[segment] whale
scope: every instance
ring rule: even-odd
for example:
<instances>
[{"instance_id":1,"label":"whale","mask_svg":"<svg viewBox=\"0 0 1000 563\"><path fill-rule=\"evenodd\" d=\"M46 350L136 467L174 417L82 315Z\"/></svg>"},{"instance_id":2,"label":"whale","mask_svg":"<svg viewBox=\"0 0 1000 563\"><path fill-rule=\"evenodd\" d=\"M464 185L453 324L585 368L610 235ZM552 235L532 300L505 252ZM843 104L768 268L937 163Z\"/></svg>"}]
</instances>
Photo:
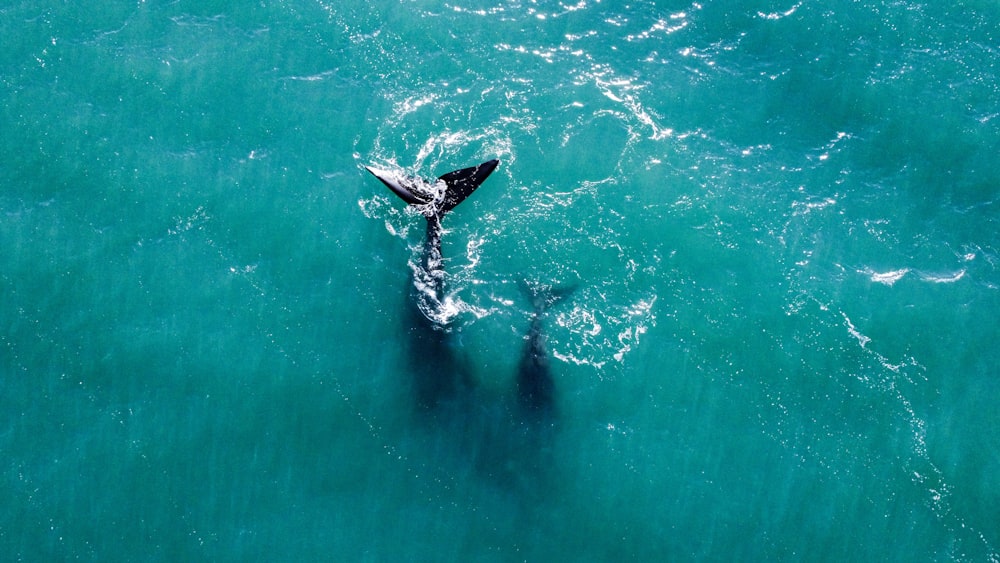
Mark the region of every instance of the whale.
<instances>
[{"instance_id":1,"label":"whale","mask_svg":"<svg viewBox=\"0 0 1000 563\"><path fill-rule=\"evenodd\" d=\"M528 333L524 336L525 343L519 363L516 381L516 393L518 402L525 415L537 421L553 418L555 409L555 385L551 371L549 355L546 346L546 336L544 330L544 321L550 308L576 290L575 285L554 287L523 282L522 287L531 298L533 307Z\"/></svg>"},{"instance_id":2,"label":"whale","mask_svg":"<svg viewBox=\"0 0 1000 563\"><path fill-rule=\"evenodd\" d=\"M365 166L367 170L402 200L420 212L426 218L426 236L420 265L414 269L414 286L417 290L418 306L434 327L445 328L449 321L448 313L443 310L445 273L441 245L443 232L442 221L445 215L469 197L490 175L499 165L499 160L493 159L477 165L449 172L432 181L397 170Z\"/></svg>"},{"instance_id":3,"label":"whale","mask_svg":"<svg viewBox=\"0 0 1000 563\"><path fill-rule=\"evenodd\" d=\"M475 386L470 367L463 360L462 355L456 353L458 345L450 322L453 318L445 305L445 273L441 242L444 232L442 221L447 214L471 195L499 165L499 160L493 159L474 166L452 171L433 180L407 174L399 170L368 166L363 167L406 203L420 212L426 220L426 236L419 264L412 264L412 292L416 298L403 317L405 324L415 392L418 406L432 412L440 412L440 407L451 404L453 410L474 394Z\"/></svg>"}]
</instances>

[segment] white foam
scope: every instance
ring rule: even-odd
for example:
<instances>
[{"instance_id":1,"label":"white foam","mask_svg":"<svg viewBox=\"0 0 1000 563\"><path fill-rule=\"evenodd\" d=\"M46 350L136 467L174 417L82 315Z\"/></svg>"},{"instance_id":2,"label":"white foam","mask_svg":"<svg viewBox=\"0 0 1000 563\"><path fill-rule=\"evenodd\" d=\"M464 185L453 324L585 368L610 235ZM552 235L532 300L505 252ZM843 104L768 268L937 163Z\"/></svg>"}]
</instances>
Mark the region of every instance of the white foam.
<instances>
[{"instance_id":1,"label":"white foam","mask_svg":"<svg viewBox=\"0 0 1000 563\"><path fill-rule=\"evenodd\" d=\"M881 283L888 286L892 286L910 272L909 267L896 270L892 270L884 272L876 272L870 269L862 270L858 272L869 276L872 282Z\"/></svg>"},{"instance_id":2,"label":"white foam","mask_svg":"<svg viewBox=\"0 0 1000 563\"><path fill-rule=\"evenodd\" d=\"M920 277L922 281L933 283L953 283L962 279L966 273L966 269L959 270L961 271L948 274L938 274L940 275L921 273Z\"/></svg>"}]
</instances>

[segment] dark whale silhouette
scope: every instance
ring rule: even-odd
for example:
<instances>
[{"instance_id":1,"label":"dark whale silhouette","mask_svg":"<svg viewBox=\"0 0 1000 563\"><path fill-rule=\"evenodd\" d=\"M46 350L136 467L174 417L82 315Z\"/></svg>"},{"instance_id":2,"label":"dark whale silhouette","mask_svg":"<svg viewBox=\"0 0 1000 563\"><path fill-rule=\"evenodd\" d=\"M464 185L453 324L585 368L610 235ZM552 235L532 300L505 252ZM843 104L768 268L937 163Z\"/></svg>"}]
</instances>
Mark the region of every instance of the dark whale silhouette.
<instances>
[{"instance_id":1,"label":"dark whale silhouette","mask_svg":"<svg viewBox=\"0 0 1000 563\"><path fill-rule=\"evenodd\" d=\"M441 248L442 222L444 215L461 203L479 187L499 165L499 160L494 159L469 168L452 171L431 182L418 177L410 176L395 170L386 170L370 167L365 168L408 204L415 206L426 217L427 229L421 266L414 271L414 285L418 292L417 296L420 309L432 323L443 326L450 320L442 307L445 273Z\"/></svg>"},{"instance_id":2,"label":"dark whale silhouette","mask_svg":"<svg viewBox=\"0 0 1000 563\"><path fill-rule=\"evenodd\" d=\"M532 298L533 309L529 330L525 338L525 345L519 365L516 384L518 401L525 414L536 421L550 419L554 416L555 400L555 387L550 367L550 362L546 347L546 338L543 328L543 322L549 308L574 291L576 286L554 287L525 283L521 285Z\"/></svg>"},{"instance_id":3,"label":"dark whale silhouette","mask_svg":"<svg viewBox=\"0 0 1000 563\"><path fill-rule=\"evenodd\" d=\"M452 171L432 181L408 175L396 170L388 170L372 167L364 167L399 197L422 213L427 223L426 237L420 264L413 268L413 286L416 300L415 307L410 307L410 317L407 326L418 403L424 407L434 407L442 402L454 399L472 387L472 379L468 369L452 350L456 347L449 323L451 319L444 302L445 282L444 262L441 249L442 223L444 216L471 195L500 164L495 158L472 167Z\"/></svg>"}]
</instances>

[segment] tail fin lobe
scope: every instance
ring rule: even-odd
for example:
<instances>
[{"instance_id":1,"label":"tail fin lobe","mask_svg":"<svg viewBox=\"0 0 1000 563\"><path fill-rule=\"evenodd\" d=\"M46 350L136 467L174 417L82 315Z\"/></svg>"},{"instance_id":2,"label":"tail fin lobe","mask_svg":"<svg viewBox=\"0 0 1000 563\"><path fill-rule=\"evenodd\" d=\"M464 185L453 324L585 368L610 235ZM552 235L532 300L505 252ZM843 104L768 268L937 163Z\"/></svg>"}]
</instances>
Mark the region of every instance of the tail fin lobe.
<instances>
[{"instance_id":1,"label":"tail fin lobe","mask_svg":"<svg viewBox=\"0 0 1000 563\"><path fill-rule=\"evenodd\" d=\"M363 167L368 171L408 204L415 205L420 205L428 203L427 197L418 193L412 188L417 185L412 179L394 171L384 170L368 166Z\"/></svg>"},{"instance_id":2,"label":"tail fin lobe","mask_svg":"<svg viewBox=\"0 0 1000 563\"><path fill-rule=\"evenodd\" d=\"M451 210L467 198L474 190L478 188L499 165L499 160L493 159L472 167L453 171L438 177L447 184L447 190L439 211L441 215Z\"/></svg>"}]
</instances>

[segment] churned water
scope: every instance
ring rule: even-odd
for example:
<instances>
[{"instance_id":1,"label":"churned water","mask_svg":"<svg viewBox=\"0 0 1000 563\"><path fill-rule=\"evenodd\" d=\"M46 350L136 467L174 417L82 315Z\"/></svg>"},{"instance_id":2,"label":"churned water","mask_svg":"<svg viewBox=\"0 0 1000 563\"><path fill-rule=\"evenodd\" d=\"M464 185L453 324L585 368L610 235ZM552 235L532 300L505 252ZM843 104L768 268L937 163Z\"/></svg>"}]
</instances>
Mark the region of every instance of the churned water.
<instances>
[{"instance_id":1,"label":"churned water","mask_svg":"<svg viewBox=\"0 0 1000 563\"><path fill-rule=\"evenodd\" d=\"M7 561L685 561L997 561L1000 556L1000 168L1000 4L990 1L725 1L495 0L18 2L0 4L0 454L0 558ZM431 177L493 158L502 164L476 193L444 219L448 304L455 316L436 353L423 353L408 286L424 237L424 220L361 168L368 163ZM533 421L514 408L514 386L534 309L524 283L574 289L542 317L555 392L552 419ZM440 409L420 404L419 381L458 367L467 375L467 391Z\"/></svg>"}]
</instances>

